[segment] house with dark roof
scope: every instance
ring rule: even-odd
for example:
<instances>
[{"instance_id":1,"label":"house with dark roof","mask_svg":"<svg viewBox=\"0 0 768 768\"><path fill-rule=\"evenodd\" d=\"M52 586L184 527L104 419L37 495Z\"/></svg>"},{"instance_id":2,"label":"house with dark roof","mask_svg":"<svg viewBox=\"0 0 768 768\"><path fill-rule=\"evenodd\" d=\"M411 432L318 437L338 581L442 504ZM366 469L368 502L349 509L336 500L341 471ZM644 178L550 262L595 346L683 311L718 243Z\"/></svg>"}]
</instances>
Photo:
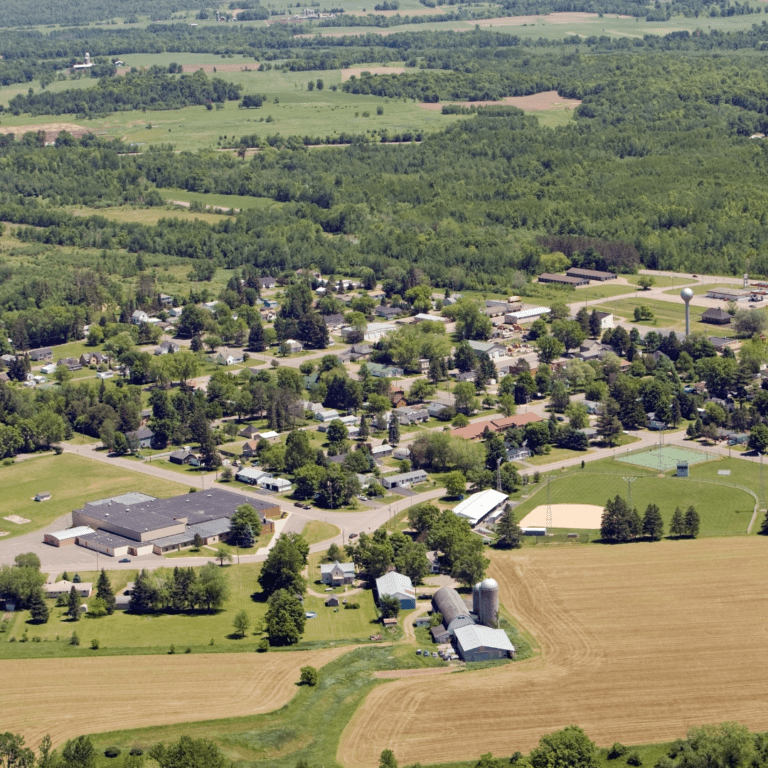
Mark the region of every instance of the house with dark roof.
<instances>
[{"instance_id":1,"label":"house with dark roof","mask_svg":"<svg viewBox=\"0 0 768 768\"><path fill-rule=\"evenodd\" d=\"M51 347L45 347L31 350L27 353L31 362L37 362L47 360L51 360L53 353Z\"/></svg>"},{"instance_id":2,"label":"house with dark roof","mask_svg":"<svg viewBox=\"0 0 768 768\"><path fill-rule=\"evenodd\" d=\"M129 446L133 440L138 448L151 448L154 437L154 432L148 426L143 426L134 431L126 433L126 438L128 438Z\"/></svg>"},{"instance_id":3,"label":"house with dark roof","mask_svg":"<svg viewBox=\"0 0 768 768\"><path fill-rule=\"evenodd\" d=\"M731 323L731 315L726 311L719 308L708 308L701 314L701 322L720 325L727 325Z\"/></svg>"},{"instance_id":4,"label":"house with dark roof","mask_svg":"<svg viewBox=\"0 0 768 768\"><path fill-rule=\"evenodd\" d=\"M261 289L270 289L275 287L276 283L275 278L269 276L266 276L258 278L259 285Z\"/></svg>"},{"instance_id":5,"label":"house with dark roof","mask_svg":"<svg viewBox=\"0 0 768 768\"><path fill-rule=\"evenodd\" d=\"M197 459L194 453L185 449L180 449L171 452L169 456L169 462L181 465L188 465L192 463L192 461Z\"/></svg>"}]
</instances>

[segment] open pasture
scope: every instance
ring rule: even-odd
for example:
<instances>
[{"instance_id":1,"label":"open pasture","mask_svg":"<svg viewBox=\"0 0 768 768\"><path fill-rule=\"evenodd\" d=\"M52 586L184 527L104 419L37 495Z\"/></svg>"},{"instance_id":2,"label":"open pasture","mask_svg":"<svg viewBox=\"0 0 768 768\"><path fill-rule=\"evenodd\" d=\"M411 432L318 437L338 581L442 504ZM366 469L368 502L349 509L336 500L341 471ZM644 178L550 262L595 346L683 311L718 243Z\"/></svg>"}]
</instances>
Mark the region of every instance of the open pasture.
<instances>
[{"instance_id":1,"label":"open pasture","mask_svg":"<svg viewBox=\"0 0 768 768\"><path fill-rule=\"evenodd\" d=\"M298 690L299 670L304 664L321 667L349 649L341 647L327 650L261 654L219 654L199 655L98 657L70 659L65 663L58 659L0 661L4 685L4 727L25 737L29 746L37 746L47 732L56 745L85 732L97 733L112 730L257 714L274 710L286 704Z\"/></svg>"},{"instance_id":2,"label":"open pasture","mask_svg":"<svg viewBox=\"0 0 768 768\"><path fill-rule=\"evenodd\" d=\"M681 738L692 725L736 720L759 732L768 728L768 668L763 662L768 610L766 542L758 537L539 550L494 555L489 573L500 582L501 603L539 643L540 655L523 662L467 674L396 680L372 691L343 732L336 759L348 768L374 768L383 749L392 748L399 763L443 763L473 759L486 751L498 756L532 749L542 735L576 722L602 747L612 743L639 744Z\"/></svg>"},{"instance_id":3,"label":"open pasture","mask_svg":"<svg viewBox=\"0 0 768 768\"><path fill-rule=\"evenodd\" d=\"M616 466L621 468L622 474L613 474L580 470L562 477L552 476L550 493L552 504L591 504L603 507L608 499L618 495L627 499L627 483L623 476L636 475L637 479L632 483L632 504L642 514L650 502L659 506L667 531L674 511L679 506L684 512L690 504L695 506L701 517L701 536L722 536L746 534L755 506L755 497L747 491L737 487L741 483L729 477L715 477L702 482L693 478L658 477L654 474L646 474L643 469L614 461ZM546 483L542 483L542 488L515 508L516 519L520 520L537 507L547 503Z\"/></svg>"}]
</instances>

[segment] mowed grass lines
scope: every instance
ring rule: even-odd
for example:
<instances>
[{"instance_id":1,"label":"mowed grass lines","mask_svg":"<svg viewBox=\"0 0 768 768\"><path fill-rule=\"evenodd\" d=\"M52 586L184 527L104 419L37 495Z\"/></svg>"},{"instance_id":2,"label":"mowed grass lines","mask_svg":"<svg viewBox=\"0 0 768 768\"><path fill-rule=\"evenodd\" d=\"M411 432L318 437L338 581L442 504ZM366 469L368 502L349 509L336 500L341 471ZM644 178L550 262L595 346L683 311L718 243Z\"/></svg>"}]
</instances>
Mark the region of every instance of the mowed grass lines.
<instances>
[{"instance_id":1,"label":"mowed grass lines","mask_svg":"<svg viewBox=\"0 0 768 768\"><path fill-rule=\"evenodd\" d=\"M500 582L501 603L539 643L541 655L520 663L475 673L396 681L372 691L342 734L336 760L349 768L374 768L383 749L392 748L399 763L440 763L474 759L487 751L499 756L532 749L542 735L576 722L600 745L650 743L683 737L692 725L735 720L758 732L768 729L768 667L764 663L768 594L764 587L768 574L765 541L756 537L537 550L493 555L489 574Z\"/></svg>"},{"instance_id":2,"label":"mowed grass lines","mask_svg":"<svg viewBox=\"0 0 768 768\"><path fill-rule=\"evenodd\" d=\"M143 492L163 499L185 492L188 487L143 475L140 480L119 468L76 456L64 454L59 456L49 456L31 459L6 467L0 467L0 486L4 489L0 499L0 518L15 514L31 521L20 525L0 519L0 530L8 531L9 537L36 530L51 523L56 518L68 513L89 501L121 494L139 489ZM44 502L33 502L34 496L43 490L52 493L52 498Z\"/></svg>"},{"instance_id":3,"label":"mowed grass lines","mask_svg":"<svg viewBox=\"0 0 768 768\"><path fill-rule=\"evenodd\" d=\"M121 728L136 728L160 724L187 723L198 720L248 715L270 711L283 706L296 694L301 665L321 667L340 655L344 649L272 654L224 654L200 656L188 655L71 659L64 663L58 658L0 662L0 672L3 678L4 728L24 736L29 746L36 747L47 732L55 745L86 732L96 733Z\"/></svg>"},{"instance_id":4,"label":"mowed grass lines","mask_svg":"<svg viewBox=\"0 0 768 768\"><path fill-rule=\"evenodd\" d=\"M755 498L746 491L724 484L728 482L739 483L729 478L712 478L707 482L698 481L693 477L687 478L661 477L645 473L640 468L624 463L623 475L638 477L632 484L632 503L642 515L649 502L659 506L667 531L674 511L678 506L684 511L693 503L701 517L701 536L745 535L754 510ZM551 502L604 505L608 499L618 495L627 499L627 484L622 475L596 473L582 470L561 478L555 476L551 481ZM537 506L547 502L546 483L542 483L541 490L516 507L515 514L518 520Z\"/></svg>"}]
</instances>

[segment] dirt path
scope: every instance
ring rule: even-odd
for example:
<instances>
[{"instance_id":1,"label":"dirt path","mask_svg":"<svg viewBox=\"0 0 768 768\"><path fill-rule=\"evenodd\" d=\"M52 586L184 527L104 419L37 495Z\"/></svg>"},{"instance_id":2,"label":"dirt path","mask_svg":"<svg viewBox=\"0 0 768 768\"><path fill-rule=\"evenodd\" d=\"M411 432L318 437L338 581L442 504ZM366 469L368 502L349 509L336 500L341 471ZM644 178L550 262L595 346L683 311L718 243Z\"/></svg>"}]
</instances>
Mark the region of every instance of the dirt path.
<instances>
[{"instance_id":1,"label":"dirt path","mask_svg":"<svg viewBox=\"0 0 768 768\"><path fill-rule=\"evenodd\" d=\"M416 642L415 629L413 622L415 619L428 613L431 608L431 601L429 601L417 606L416 610L405 619L403 623L404 635L402 642Z\"/></svg>"}]
</instances>

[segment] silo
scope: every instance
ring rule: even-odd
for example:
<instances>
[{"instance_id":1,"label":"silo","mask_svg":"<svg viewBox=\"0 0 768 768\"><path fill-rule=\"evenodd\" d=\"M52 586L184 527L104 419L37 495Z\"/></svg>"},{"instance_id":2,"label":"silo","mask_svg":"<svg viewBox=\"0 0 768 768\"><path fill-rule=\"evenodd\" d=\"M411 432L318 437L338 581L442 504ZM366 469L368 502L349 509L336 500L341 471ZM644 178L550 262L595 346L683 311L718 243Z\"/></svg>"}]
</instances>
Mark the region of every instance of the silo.
<instances>
[{"instance_id":1,"label":"silo","mask_svg":"<svg viewBox=\"0 0 768 768\"><path fill-rule=\"evenodd\" d=\"M473 590L473 604L472 613L479 617L480 611L480 604L481 606L480 597L481 583L479 582L474 585Z\"/></svg>"},{"instance_id":2,"label":"silo","mask_svg":"<svg viewBox=\"0 0 768 768\"><path fill-rule=\"evenodd\" d=\"M498 584L493 578L486 578L479 586L479 610L478 617L481 624L494 628L498 626L499 601L498 588Z\"/></svg>"}]
</instances>

